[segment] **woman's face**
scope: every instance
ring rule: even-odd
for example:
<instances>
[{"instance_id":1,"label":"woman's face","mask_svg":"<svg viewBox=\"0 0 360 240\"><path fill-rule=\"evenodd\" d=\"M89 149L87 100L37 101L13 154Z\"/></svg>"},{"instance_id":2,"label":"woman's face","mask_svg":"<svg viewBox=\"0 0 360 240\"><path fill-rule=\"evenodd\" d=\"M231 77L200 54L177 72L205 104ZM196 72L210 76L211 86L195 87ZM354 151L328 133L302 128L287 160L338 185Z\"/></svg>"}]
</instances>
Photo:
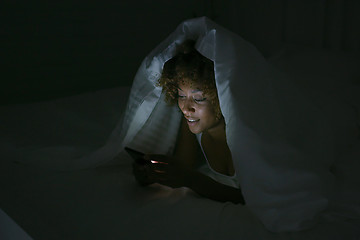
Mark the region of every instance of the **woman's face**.
<instances>
[{"instance_id":1,"label":"woman's face","mask_svg":"<svg viewBox=\"0 0 360 240\"><path fill-rule=\"evenodd\" d=\"M188 83L179 84L178 91L178 105L187 121L189 129L192 133L197 134L211 129L218 125L220 120L216 118L216 112L211 102L203 92L197 87L192 84Z\"/></svg>"}]
</instances>

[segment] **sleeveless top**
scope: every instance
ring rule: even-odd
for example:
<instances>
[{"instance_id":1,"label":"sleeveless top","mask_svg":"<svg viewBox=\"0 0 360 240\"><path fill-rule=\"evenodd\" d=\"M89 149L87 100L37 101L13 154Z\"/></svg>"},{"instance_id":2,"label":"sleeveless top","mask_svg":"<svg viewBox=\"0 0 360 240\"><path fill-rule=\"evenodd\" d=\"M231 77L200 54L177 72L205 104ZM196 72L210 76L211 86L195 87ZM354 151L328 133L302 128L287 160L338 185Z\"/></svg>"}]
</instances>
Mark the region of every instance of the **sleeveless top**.
<instances>
[{"instance_id":1,"label":"sleeveless top","mask_svg":"<svg viewBox=\"0 0 360 240\"><path fill-rule=\"evenodd\" d=\"M199 167L199 171L204 174L210 177L216 181L225 185L231 186L232 187L239 188L239 186L236 175L236 171L233 176L229 176L218 172L213 169L210 165L207 158L202 146L201 141L202 133L199 134L196 134L196 137L198 141L205 159L206 161L206 163Z\"/></svg>"}]
</instances>

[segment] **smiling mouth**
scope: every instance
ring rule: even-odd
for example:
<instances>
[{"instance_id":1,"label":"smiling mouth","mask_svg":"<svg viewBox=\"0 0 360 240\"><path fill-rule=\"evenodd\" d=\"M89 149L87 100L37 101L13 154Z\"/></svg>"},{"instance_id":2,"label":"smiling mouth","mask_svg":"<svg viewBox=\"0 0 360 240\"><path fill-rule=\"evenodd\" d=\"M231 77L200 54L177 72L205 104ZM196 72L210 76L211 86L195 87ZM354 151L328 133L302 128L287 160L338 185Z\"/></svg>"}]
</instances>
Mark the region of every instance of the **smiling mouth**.
<instances>
[{"instance_id":1,"label":"smiling mouth","mask_svg":"<svg viewBox=\"0 0 360 240\"><path fill-rule=\"evenodd\" d=\"M199 119L186 119L188 123L195 123L201 120Z\"/></svg>"}]
</instances>

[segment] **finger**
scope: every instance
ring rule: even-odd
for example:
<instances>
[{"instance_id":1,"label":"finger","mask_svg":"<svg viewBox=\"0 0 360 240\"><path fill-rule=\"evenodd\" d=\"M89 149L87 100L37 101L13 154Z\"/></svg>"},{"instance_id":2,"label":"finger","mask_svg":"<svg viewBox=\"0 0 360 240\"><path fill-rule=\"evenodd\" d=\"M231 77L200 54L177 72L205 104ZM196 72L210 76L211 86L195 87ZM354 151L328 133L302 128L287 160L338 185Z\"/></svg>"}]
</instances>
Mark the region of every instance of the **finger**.
<instances>
[{"instance_id":1,"label":"finger","mask_svg":"<svg viewBox=\"0 0 360 240\"><path fill-rule=\"evenodd\" d=\"M146 167L149 172L151 172L166 173L168 170L167 165L165 164L148 164Z\"/></svg>"},{"instance_id":2,"label":"finger","mask_svg":"<svg viewBox=\"0 0 360 240\"><path fill-rule=\"evenodd\" d=\"M172 183L171 179L168 178L168 177L161 174L154 173L154 177L153 175L151 179L153 180L153 181L162 185L172 187Z\"/></svg>"},{"instance_id":3,"label":"finger","mask_svg":"<svg viewBox=\"0 0 360 240\"><path fill-rule=\"evenodd\" d=\"M148 175L148 177L151 181L159 183L161 183L161 184L167 180L167 176L165 174L154 171L151 171Z\"/></svg>"},{"instance_id":4,"label":"finger","mask_svg":"<svg viewBox=\"0 0 360 240\"><path fill-rule=\"evenodd\" d=\"M157 168L153 167L149 167L147 173L149 175L155 173L160 174L164 174L167 173L163 170L161 170Z\"/></svg>"},{"instance_id":5,"label":"finger","mask_svg":"<svg viewBox=\"0 0 360 240\"><path fill-rule=\"evenodd\" d=\"M149 170L161 173L163 173L167 172L169 168L167 164L157 163L151 163L153 164L149 164L146 166Z\"/></svg>"}]
</instances>

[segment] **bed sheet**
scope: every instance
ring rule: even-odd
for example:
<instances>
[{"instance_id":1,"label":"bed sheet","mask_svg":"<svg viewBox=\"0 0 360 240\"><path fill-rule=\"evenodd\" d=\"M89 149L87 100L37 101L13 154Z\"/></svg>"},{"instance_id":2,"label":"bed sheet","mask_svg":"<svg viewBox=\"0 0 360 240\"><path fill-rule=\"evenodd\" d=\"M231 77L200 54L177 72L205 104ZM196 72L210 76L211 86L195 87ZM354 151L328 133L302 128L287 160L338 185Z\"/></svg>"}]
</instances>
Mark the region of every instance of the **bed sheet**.
<instances>
[{"instance_id":1,"label":"bed sheet","mask_svg":"<svg viewBox=\"0 0 360 240\"><path fill-rule=\"evenodd\" d=\"M314 229L302 232L274 234L267 231L246 207L227 203L220 203L201 198L184 188L174 190L157 185L147 188L142 188L135 184L129 166L119 166L71 172L63 172L45 171L30 167L8 166L8 173L6 177L2 173L2 189L4 194L1 201L1 207L24 229L35 239L243 239L247 240L256 239L358 239L357 231L360 225L355 221L343 221L323 222Z\"/></svg>"},{"instance_id":2,"label":"bed sheet","mask_svg":"<svg viewBox=\"0 0 360 240\"><path fill-rule=\"evenodd\" d=\"M24 104L0 107L1 121L0 128L1 132L0 143L1 156L0 185L1 193L0 208L16 221L33 239L191 239L277 239L360 239L360 221L337 218L322 220L315 228L300 232L274 234L266 230L258 219L244 206L227 203L221 203L202 198L186 188L172 189L155 184L149 187L144 188L137 185L131 173L131 160L125 157L120 165L73 171L60 171L16 162L20 159L38 160L42 163L55 160L67 161L77 154L89 153L103 144L120 117L125 105L129 87L112 89L40 103Z\"/></svg>"}]
</instances>

